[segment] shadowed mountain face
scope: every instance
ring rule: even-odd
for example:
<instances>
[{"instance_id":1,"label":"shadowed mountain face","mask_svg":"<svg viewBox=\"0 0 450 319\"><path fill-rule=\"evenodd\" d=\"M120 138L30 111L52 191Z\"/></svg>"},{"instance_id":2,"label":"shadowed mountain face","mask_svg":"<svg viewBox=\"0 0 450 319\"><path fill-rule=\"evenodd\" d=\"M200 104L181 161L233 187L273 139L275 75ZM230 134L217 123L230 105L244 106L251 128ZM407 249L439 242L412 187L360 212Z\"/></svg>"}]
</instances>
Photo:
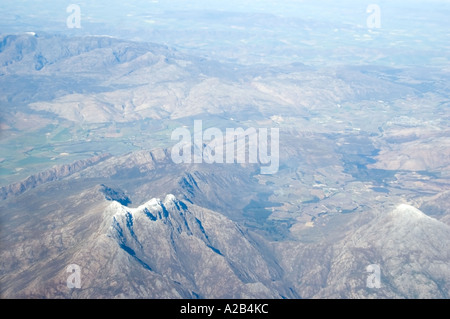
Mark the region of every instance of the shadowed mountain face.
<instances>
[{"instance_id":1,"label":"shadowed mountain face","mask_svg":"<svg viewBox=\"0 0 450 319\"><path fill-rule=\"evenodd\" d=\"M412 296L419 298L448 297L448 256L445 252L449 242L449 227L408 205L401 205L389 212L370 217L367 223L352 233L321 242L305 243L289 241L269 243L221 214L181 201L168 194L164 200L153 199L135 208L128 208L115 201L109 202L101 198L102 187L89 189L90 198L85 194L72 195L72 200L84 199L89 202L72 207L73 211L63 205L59 212L40 212L40 218L65 221L49 230L35 228L35 233L21 238L18 232L12 231L2 238L3 245L8 249L2 253L2 297L33 297L110 298L115 297L138 298L296 298L300 297L353 298L357 297L400 298ZM376 261L382 268L382 287L378 289L366 288L366 266ZM72 291L66 287L66 266L73 263L81 267L82 289ZM33 224L25 220L20 226L32 230ZM81 208L84 213L76 215ZM2 233L11 231L3 228ZM54 203L45 201L51 207Z\"/></svg>"},{"instance_id":2,"label":"shadowed mountain face","mask_svg":"<svg viewBox=\"0 0 450 319\"><path fill-rule=\"evenodd\" d=\"M231 170L214 169L214 175L200 166L190 168L185 175L171 174L169 167L174 165L163 156L163 152L148 155L159 160L149 165L148 171L135 179L135 188L129 188L133 194L145 193L148 199L160 188L169 189L183 199L170 195L145 201L142 205L130 207L128 195L122 190L132 179L126 179L120 187L117 179L108 180L110 186L97 184L111 168L119 171L123 165L146 154L142 153L111 158L80 171L63 180L45 183L3 202L2 229L2 297L139 298L348 298L448 298L448 262L449 226L406 204L358 214L335 214L314 219L318 226L292 229L290 235L274 220L251 217L242 202L260 202L255 189L245 192L242 168L236 167L232 183L241 190L239 202L232 193L224 194L222 201L231 196L227 205L215 203L221 190L214 191L213 181L220 180L224 188L231 187L225 180ZM72 264L81 266L81 289L67 289L67 266ZM368 266L375 264L381 268L381 288L367 288ZM217 212L194 204L197 200L208 207L217 206ZM29 201L35 203L32 211L29 207Z\"/></svg>"},{"instance_id":3,"label":"shadowed mountain face","mask_svg":"<svg viewBox=\"0 0 450 319\"><path fill-rule=\"evenodd\" d=\"M168 5L152 1L153 11L139 11L140 0L121 5L125 17L101 10L101 1L82 5L82 29L55 31L49 24L67 21L56 14L34 32L18 31L25 16L29 28L36 19L16 8L16 15L0 20L0 26L11 23L0 39L0 297L8 298L449 298L450 281L449 230L450 149L448 36L442 22L429 17L441 17L449 7L443 3L438 13L418 20L418 3L403 13L405 5L383 6L383 29L368 29L351 13L366 13L366 8L340 2L335 8L345 22L306 1L274 6L265 1L249 4L252 14L233 3L233 10L200 9L195 1L182 11L177 0ZM266 143L258 136L256 149L249 134L243 147L217 137L238 129L258 132L276 129L280 138ZM191 162L176 163L174 145L193 141ZM261 174L264 156L263 143L280 164L273 174ZM233 148L232 161L206 162L216 154L216 145ZM181 131L191 136L182 141L173 133ZM201 123L200 134L194 124ZM238 163L239 153L246 159ZM38 0L31 7L42 5Z\"/></svg>"},{"instance_id":4,"label":"shadowed mountain face","mask_svg":"<svg viewBox=\"0 0 450 319\"><path fill-rule=\"evenodd\" d=\"M188 206L181 201L176 200L173 195L168 195L163 201L153 199L134 209L126 207L115 201L109 204L101 203L103 211L85 213L98 223L82 225L88 228L82 239L71 249L76 255L63 253L52 262L53 266L43 271L47 274L38 278L33 278L34 271L27 269L5 278L3 296L64 297L70 296L64 282L59 281L66 276L62 268L69 259L76 260L83 272L82 284L84 289L72 297L86 298L99 297L198 298L244 298L253 297L280 298L279 293L292 294L280 284L282 277L282 271L267 251L262 248L236 224L218 213L195 206ZM68 231L81 221L77 220L54 230L45 232L45 239L52 241ZM51 248L44 244L33 248L37 254ZM17 281L30 281L24 286L17 285ZM45 260L35 262L33 268L38 267L41 262L46 264Z\"/></svg>"}]
</instances>

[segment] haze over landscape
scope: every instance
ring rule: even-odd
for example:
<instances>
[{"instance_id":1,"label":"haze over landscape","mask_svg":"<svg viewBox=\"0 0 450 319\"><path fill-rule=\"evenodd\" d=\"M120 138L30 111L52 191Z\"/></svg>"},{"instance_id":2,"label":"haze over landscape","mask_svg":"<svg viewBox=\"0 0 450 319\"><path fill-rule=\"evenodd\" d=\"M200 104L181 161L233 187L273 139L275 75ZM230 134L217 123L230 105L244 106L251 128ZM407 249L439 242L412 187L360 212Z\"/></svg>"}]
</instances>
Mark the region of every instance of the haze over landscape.
<instances>
[{"instance_id":1,"label":"haze over landscape","mask_svg":"<svg viewBox=\"0 0 450 319\"><path fill-rule=\"evenodd\" d=\"M79 1L28 1L0 2L0 297L10 298L450 298L450 38L448 1L245 1ZM241 127L247 146L228 138L227 132L238 132ZM69 268L76 264L79 284L71 285ZM175 161L181 150L190 157Z\"/></svg>"}]
</instances>

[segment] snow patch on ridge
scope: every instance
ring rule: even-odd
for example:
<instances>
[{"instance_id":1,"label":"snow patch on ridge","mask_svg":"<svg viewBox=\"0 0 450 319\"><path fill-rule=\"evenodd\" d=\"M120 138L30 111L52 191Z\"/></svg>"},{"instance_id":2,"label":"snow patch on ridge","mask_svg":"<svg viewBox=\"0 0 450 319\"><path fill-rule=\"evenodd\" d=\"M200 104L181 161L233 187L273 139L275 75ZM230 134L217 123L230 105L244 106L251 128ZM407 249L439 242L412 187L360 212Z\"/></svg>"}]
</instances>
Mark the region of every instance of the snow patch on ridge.
<instances>
[{"instance_id":1,"label":"snow patch on ridge","mask_svg":"<svg viewBox=\"0 0 450 319\"><path fill-rule=\"evenodd\" d=\"M177 200L173 194L168 194L162 202L159 198L153 198L138 207L134 208L127 207L123 205L116 201L111 202L110 206L108 207L108 211L110 212L109 216L113 217L124 216L128 213L135 217L139 217L142 215L148 215L149 212L158 215L155 213L166 211L165 207L173 207Z\"/></svg>"},{"instance_id":2,"label":"snow patch on ridge","mask_svg":"<svg viewBox=\"0 0 450 319\"><path fill-rule=\"evenodd\" d=\"M418 209L410 205L406 204L400 204L392 213L394 217L401 218L418 220L419 219L432 219L432 218L428 216Z\"/></svg>"}]
</instances>

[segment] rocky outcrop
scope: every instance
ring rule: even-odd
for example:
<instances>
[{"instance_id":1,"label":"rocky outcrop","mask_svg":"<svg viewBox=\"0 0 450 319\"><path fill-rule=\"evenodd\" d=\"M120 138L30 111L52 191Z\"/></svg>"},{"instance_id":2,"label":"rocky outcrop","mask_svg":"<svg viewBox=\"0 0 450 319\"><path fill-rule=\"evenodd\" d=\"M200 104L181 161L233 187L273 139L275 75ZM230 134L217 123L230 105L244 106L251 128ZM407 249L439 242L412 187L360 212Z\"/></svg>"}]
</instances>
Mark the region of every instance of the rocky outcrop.
<instances>
[{"instance_id":1,"label":"rocky outcrop","mask_svg":"<svg viewBox=\"0 0 450 319\"><path fill-rule=\"evenodd\" d=\"M110 154L105 153L100 155L94 156L90 158L82 160L78 160L70 164L58 165L50 169L32 175L21 181L0 188L0 198L3 200L11 196L16 196L21 194L28 190L36 187L42 184L53 181L58 180L73 174L102 161L110 157Z\"/></svg>"},{"instance_id":2,"label":"rocky outcrop","mask_svg":"<svg viewBox=\"0 0 450 319\"><path fill-rule=\"evenodd\" d=\"M131 203L131 199L120 189L114 189L103 184L101 184L100 187L100 192L102 192L107 200L112 201L116 201L121 204L125 206L127 206Z\"/></svg>"}]
</instances>

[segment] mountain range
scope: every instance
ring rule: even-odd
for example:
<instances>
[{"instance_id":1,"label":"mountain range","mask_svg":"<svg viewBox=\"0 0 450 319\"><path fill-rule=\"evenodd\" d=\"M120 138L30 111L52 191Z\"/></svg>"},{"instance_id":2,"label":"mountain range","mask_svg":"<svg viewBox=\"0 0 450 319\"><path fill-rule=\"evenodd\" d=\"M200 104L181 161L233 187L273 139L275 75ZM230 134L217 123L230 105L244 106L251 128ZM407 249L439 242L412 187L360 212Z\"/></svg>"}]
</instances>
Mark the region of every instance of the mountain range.
<instances>
[{"instance_id":1,"label":"mountain range","mask_svg":"<svg viewBox=\"0 0 450 319\"><path fill-rule=\"evenodd\" d=\"M0 296L4 298L449 298L450 280L449 254L450 224L448 204L450 181L448 69L432 67L357 65L311 66L300 62L272 65L217 61L158 44L125 40L108 36L68 36L39 32L0 35L0 99L1 115L0 164ZM280 169L276 174L262 175L259 163L206 163L176 164L171 158L171 132L180 126L191 130L195 120L202 120L205 128L279 128ZM68 265L79 265L81 288L68 287ZM366 285L374 264L379 267L379 288Z\"/></svg>"}]
</instances>

